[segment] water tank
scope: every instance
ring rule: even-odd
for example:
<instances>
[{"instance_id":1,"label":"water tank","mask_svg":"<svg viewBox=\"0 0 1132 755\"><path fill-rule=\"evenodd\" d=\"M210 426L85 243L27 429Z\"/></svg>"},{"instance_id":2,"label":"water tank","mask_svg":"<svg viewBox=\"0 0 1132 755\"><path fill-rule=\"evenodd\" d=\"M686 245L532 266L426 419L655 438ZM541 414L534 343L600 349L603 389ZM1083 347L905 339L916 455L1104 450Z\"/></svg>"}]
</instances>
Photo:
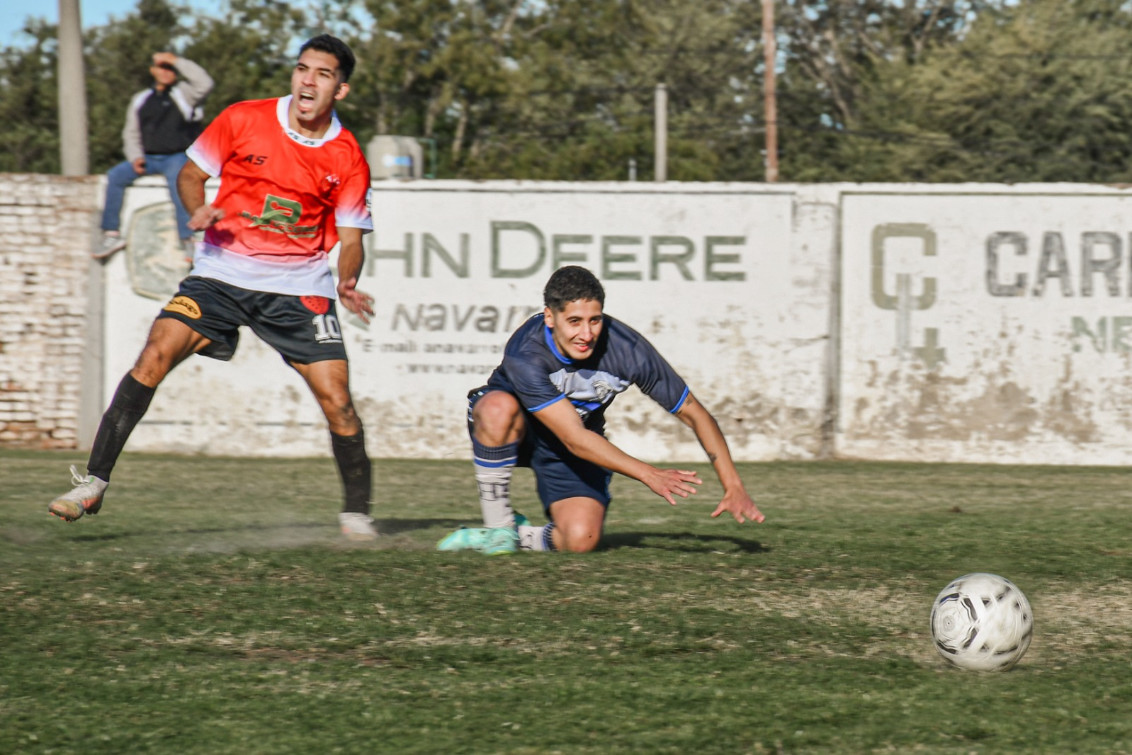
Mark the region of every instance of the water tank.
<instances>
[{"instance_id":1,"label":"water tank","mask_svg":"<svg viewBox=\"0 0 1132 755\"><path fill-rule=\"evenodd\" d=\"M421 178L423 174L423 149L419 142L413 137L389 135L376 135L367 143L366 154L373 179L414 179Z\"/></svg>"}]
</instances>

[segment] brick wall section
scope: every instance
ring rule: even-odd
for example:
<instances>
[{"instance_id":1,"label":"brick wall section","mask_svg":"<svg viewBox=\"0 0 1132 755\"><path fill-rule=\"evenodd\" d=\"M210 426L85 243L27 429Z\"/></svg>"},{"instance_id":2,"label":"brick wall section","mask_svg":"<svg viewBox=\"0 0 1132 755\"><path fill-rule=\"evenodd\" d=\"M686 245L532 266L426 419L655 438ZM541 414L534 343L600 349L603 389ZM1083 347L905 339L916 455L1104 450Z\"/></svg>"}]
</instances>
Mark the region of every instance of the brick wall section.
<instances>
[{"instance_id":1,"label":"brick wall section","mask_svg":"<svg viewBox=\"0 0 1132 755\"><path fill-rule=\"evenodd\" d=\"M76 448L81 372L85 345L88 277L91 263L89 252L101 204L101 176L72 177L0 173L0 388L0 448Z\"/></svg>"}]
</instances>

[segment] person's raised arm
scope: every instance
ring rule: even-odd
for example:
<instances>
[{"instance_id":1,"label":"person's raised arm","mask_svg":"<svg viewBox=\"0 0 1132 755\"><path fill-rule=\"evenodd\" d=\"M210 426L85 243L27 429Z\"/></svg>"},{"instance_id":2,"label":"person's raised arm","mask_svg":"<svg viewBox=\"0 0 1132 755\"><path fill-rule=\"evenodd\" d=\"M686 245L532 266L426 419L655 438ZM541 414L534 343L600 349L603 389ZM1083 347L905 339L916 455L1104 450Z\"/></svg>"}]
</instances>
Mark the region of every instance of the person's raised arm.
<instances>
[{"instance_id":1,"label":"person's raised arm","mask_svg":"<svg viewBox=\"0 0 1132 755\"><path fill-rule=\"evenodd\" d=\"M724 490L723 498L711 516L717 517L726 510L740 523L749 520L761 523L765 518L747 493L733 461L726 441L715 419L699 401L690 392L675 416L692 429L711 462Z\"/></svg>"},{"instance_id":2,"label":"person's raised arm","mask_svg":"<svg viewBox=\"0 0 1132 755\"><path fill-rule=\"evenodd\" d=\"M214 87L214 81L204 68L193 61L183 57L167 53L171 59L169 61L176 69L179 76L177 86L191 105L195 107L200 105Z\"/></svg>"},{"instance_id":3,"label":"person's raised arm","mask_svg":"<svg viewBox=\"0 0 1132 755\"><path fill-rule=\"evenodd\" d=\"M612 471L640 481L671 504L675 505L675 495L685 498L697 491L695 486L702 482L693 471L670 469L662 470L637 459L618 448L601 435L586 428L568 400L560 400L536 412L534 416L553 432L572 454Z\"/></svg>"}]
</instances>

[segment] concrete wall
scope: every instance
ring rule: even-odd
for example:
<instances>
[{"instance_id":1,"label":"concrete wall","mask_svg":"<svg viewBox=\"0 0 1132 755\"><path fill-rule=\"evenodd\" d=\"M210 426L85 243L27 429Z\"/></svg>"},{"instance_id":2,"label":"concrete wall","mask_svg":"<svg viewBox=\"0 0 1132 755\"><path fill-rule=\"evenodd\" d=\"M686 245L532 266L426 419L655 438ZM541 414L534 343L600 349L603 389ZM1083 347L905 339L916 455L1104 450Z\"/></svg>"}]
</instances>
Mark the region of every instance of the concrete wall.
<instances>
[{"instance_id":1,"label":"concrete wall","mask_svg":"<svg viewBox=\"0 0 1132 755\"><path fill-rule=\"evenodd\" d=\"M1100 187L1052 186L862 187L841 192L841 274L837 449L843 455L867 458L1035 463L1125 464L1132 460L1132 309L1132 194Z\"/></svg>"},{"instance_id":2,"label":"concrete wall","mask_svg":"<svg viewBox=\"0 0 1132 755\"><path fill-rule=\"evenodd\" d=\"M1132 239L1127 191L1093 186L929 186L564 183L416 181L374 183L376 232L367 236L367 264L359 287L377 297L376 316L368 325L342 311L340 325L351 357L352 386L373 455L467 459L463 395L487 378L510 331L540 306L541 285L559 263L585 264L603 277L608 295L606 310L647 334L716 414L739 460L845 457L909 460L1124 464L1132 458L1129 359L1132 348ZM193 357L169 377L130 442L129 449L224 454L327 454L325 424L301 380L249 332L232 363ZM145 179L129 192L124 212L130 247L93 271L105 279L105 325L103 369L83 372L88 390L101 398L81 403L96 418L142 345L152 319L183 273L165 188L158 179ZM16 426L14 413L0 416L0 442L9 445L81 444L94 427L76 414L78 354L56 354L54 370L68 378L54 388L11 356L17 347L6 329L0 333L0 408L17 404L14 371L23 370L22 393L40 402ZM650 459L701 459L702 453L690 432L633 390L610 413L609 435L629 452ZM4 304L47 296L46 312L58 312L63 291L31 290L8 261L0 272ZM73 230L80 245L94 225L93 208L101 199L88 182ZM67 179L0 175L0 197L24 193L18 183L68 187ZM43 256L68 260L79 278L87 266L84 254L57 244ZM22 343L48 351L63 334L25 328ZM3 260L26 259L3 245ZM71 404L53 398L68 390Z\"/></svg>"}]
</instances>

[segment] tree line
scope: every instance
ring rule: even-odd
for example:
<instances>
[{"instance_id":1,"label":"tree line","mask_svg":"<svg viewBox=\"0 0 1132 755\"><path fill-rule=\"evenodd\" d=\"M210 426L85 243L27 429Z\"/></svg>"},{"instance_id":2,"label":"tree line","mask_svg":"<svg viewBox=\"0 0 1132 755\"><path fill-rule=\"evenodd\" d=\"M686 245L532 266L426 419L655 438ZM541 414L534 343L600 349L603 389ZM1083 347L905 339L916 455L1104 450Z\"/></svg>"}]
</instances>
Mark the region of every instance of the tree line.
<instances>
[{"instance_id":1,"label":"tree line","mask_svg":"<svg viewBox=\"0 0 1132 755\"><path fill-rule=\"evenodd\" d=\"M99 173L122 159L120 132L129 96L148 84L149 53L166 48L201 63L218 82L205 107L210 118L235 101L286 94L298 44L324 30L349 41L359 59L349 94L338 113L364 146L375 133L416 137L428 144L436 177L475 179L616 180L653 178L655 86L663 82L668 95L667 176L676 181L763 181L765 173L764 67L760 0L313 0L306 5L275 0L229 0L222 17L205 16L166 0L141 0L127 17L84 31L91 170ZM1132 157L1132 90L1128 83L1132 4L1124 0L775 0L776 88L780 180L796 182L861 181L902 182L1023 181L1126 182ZM28 18L22 43L0 49L0 172L59 172L56 26Z\"/></svg>"}]
</instances>

